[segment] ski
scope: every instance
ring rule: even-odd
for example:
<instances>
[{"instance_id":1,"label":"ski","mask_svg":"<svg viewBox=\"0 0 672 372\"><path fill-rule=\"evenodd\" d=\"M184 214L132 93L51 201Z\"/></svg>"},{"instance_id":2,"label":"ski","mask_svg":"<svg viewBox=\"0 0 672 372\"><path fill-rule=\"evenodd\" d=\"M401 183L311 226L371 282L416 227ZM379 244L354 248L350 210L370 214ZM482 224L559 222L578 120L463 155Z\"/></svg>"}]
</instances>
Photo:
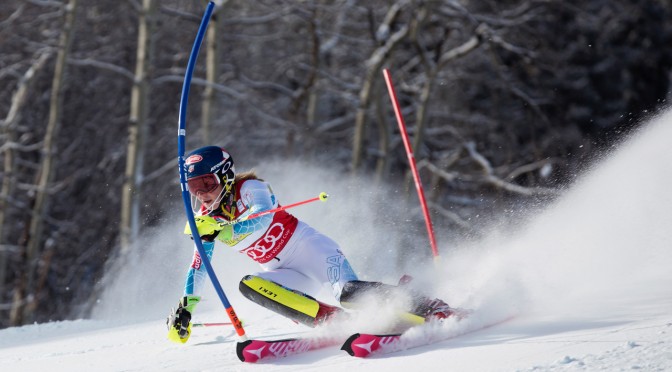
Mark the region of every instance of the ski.
<instances>
[{"instance_id":1,"label":"ski","mask_svg":"<svg viewBox=\"0 0 672 372\"><path fill-rule=\"evenodd\" d=\"M379 335L355 333L350 336L342 345L341 350L345 351L350 355L356 357L364 358L379 351L381 348L385 349L391 344L399 343L402 336L402 334L395 334Z\"/></svg>"},{"instance_id":2,"label":"ski","mask_svg":"<svg viewBox=\"0 0 672 372\"><path fill-rule=\"evenodd\" d=\"M510 317L505 319L469 329L465 331L454 333L449 333L444 335L438 334L426 339L409 339L406 332L402 333L384 334L379 335L362 333L356 333L351 335L342 345L341 350L345 351L351 356L365 358L371 355L382 355L396 352L447 340L453 339L466 334L472 333L499 325L514 318Z\"/></svg>"},{"instance_id":3,"label":"ski","mask_svg":"<svg viewBox=\"0 0 672 372\"><path fill-rule=\"evenodd\" d=\"M261 340L255 339L238 342L236 350L238 358L243 362L252 363L278 358L280 358L337 345L341 343L342 338L316 337L299 337L295 338L272 340Z\"/></svg>"}]
</instances>

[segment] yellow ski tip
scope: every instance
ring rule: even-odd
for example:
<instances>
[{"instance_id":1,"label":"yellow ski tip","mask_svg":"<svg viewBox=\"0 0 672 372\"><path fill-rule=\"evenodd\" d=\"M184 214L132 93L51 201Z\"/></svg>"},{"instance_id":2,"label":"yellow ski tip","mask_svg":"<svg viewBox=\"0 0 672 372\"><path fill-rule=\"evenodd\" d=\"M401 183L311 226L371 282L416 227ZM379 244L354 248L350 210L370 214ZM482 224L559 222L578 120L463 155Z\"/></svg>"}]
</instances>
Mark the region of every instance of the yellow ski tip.
<instances>
[{"instance_id":1,"label":"yellow ski tip","mask_svg":"<svg viewBox=\"0 0 672 372\"><path fill-rule=\"evenodd\" d=\"M321 192L319 195L319 200L322 201L326 201L328 197L328 194L325 192Z\"/></svg>"}]
</instances>

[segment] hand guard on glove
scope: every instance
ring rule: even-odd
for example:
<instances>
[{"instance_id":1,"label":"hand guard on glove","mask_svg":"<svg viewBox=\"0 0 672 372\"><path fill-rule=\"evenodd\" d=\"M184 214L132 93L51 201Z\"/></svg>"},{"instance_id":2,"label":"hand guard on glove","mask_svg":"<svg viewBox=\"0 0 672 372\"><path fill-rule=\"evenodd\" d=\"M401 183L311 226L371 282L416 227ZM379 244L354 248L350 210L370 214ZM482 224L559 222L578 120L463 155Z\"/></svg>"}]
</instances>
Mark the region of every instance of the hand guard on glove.
<instances>
[{"instance_id":1,"label":"hand guard on glove","mask_svg":"<svg viewBox=\"0 0 672 372\"><path fill-rule=\"evenodd\" d=\"M195 219L196 226L200 237L206 240L212 241L216 237L221 241L225 241L231 239L233 235L233 227L230 222L223 219L224 218L205 215L203 216L196 216ZM192 235L191 229L188 221L183 232L188 235Z\"/></svg>"},{"instance_id":2,"label":"hand guard on glove","mask_svg":"<svg viewBox=\"0 0 672 372\"><path fill-rule=\"evenodd\" d=\"M181 343L185 343L189 338L191 330L191 315L196 305L200 300L200 296L191 296L189 295L184 297L179 301L177 309L172 309L170 314L167 319L167 324L169 332L168 337L170 340Z\"/></svg>"}]
</instances>

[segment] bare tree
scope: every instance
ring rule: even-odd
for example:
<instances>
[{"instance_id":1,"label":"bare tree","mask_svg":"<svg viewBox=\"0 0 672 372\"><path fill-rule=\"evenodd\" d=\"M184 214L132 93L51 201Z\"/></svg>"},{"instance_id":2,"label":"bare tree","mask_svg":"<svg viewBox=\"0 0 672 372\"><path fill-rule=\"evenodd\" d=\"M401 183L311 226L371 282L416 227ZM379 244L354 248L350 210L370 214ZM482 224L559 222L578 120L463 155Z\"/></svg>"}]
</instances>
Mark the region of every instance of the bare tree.
<instances>
[{"instance_id":1,"label":"bare tree","mask_svg":"<svg viewBox=\"0 0 672 372\"><path fill-rule=\"evenodd\" d=\"M126 166L122 191L120 237L122 257L128 252L135 241L139 230L140 218L140 203L144 156L146 149L146 139L148 128L148 101L150 85L149 80L150 67L152 62L152 53L153 45L152 41L155 12L155 0L143 0L138 23L138 42L137 46L135 76L131 97L131 109L129 123Z\"/></svg>"},{"instance_id":2,"label":"bare tree","mask_svg":"<svg viewBox=\"0 0 672 372\"><path fill-rule=\"evenodd\" d=\"M420 149L423 138L424 130L429 112L429 105L431 101L431 94L438 75L445 67L450 62L474 51L481 43L485 35L487 27L482 26L477 28L472 36L461 44L444 52L442 49L445 46L443 41L438 42L434 54L440 56L437 58L432 56L423 44L418 39L419 36L417 31L413 33L414 45L422 62L425 66L424 79L419 95L415 116L414 136L412 144L412 149L417 153ZM410 171L407 171L405 179L406 190L407 196L411 189L412 175Z\"/></svg>"},{"instance_id":3,"label":"bare tree","mask_svg":"<svg viewBox=\"0 0 672 372\"><path fill-rule=\"evenodd\" d=\"M373 87L376 80L380 79L381 66L386 62L389 57L391 52L411 31L418 21L417 17L412 17L412 24L401 24L396 31L392 32L404 7L409 1L403 0L394 4L388 11L382 24L378 27L377 36L382 44L372 52L368 60L364 62L367 69L359 94L359 104L356 117L353 140L352 157L352 162L351 166L353 171L357 171L361 165L364 142L364 131L367 119L367 115ZM421 17L424 13L420 11L418 13Z\"/></svg>"},{"instance_id":4,"label":"bare tree","mask_svg":"<svg viewBox=\"0 0 672 372\"><path fill-rule=\"evenodd\" d=\"M67 57L70 49L76 17L77 0L70 0L64 9L65 17L59 42L50 98L49 116L42 148L42 156L38 176L26 250L26 257L27 267L25 271L25 281L21 284L25 286L25 295L19 290L15 292L14 308L12 309L11 320L13 324L18 324L23 321L32 321L35 310L40 299L39 294L50 262L48 258L52 255L49 250L45 251L44 260L40 259L42 245L45 244L44 233L45 218L49 210L50 192L57 164L55 143L58 138L61 124L61 118L67 61ZM27 303L22 297L27 296Z\"/></svg>"},{"instance_id":5,"label":"bare tree","mask_svg":"<svg viewBox=\"0 0 672 372\"><path fill-rule=\"evenodd\" d=\"M220 13L223 14L223 10L229 0L219 1L212 15L206 34L206 81L212 83L216 83L219 75L219 51L220 27L219 23ZM216 91L213 85L209 84L204 87L201 109L201 136L203 145L209 143L211 136L211 129L214 112L213 105Z\"/></svg>"},{"instance_id":6,"label":"bare tree","mask_svg":"<svg viewBox=\"0 0 672 372\"><path fill-rule=\"evenodd\" d=\"M49 50L39 56L18 82L16 90L12 98L11 106L7 115L0 125L2 135L5 141L1 148L4 156L3 169L3 178L0 193L0 293L5 293L5 280L7 265L7 252L11 251L9 244L5 244L5 219L8 212L9 200L12 196L14 192L15 180L14 170L15 164L15 154L20 146L15 141L14 128L21 119L21 111L28 102L29 90L33 82L36 74L43 69L52 54Z\"/></svg>"}]
</instances>

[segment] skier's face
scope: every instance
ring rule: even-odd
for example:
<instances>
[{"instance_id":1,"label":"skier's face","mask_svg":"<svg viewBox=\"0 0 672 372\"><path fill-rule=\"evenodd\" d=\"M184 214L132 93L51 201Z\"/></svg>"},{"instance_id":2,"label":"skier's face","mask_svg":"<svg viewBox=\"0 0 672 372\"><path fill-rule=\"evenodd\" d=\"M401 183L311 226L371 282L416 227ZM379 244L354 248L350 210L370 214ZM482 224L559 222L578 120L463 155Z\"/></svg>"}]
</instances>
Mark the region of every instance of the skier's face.
<instances>
[{"instance_id":1,"label":"skier's face","mask_svg":"<svg viewBox=\"0 0 672 372\"><path fill-rule=\"evenodd\" d=\"M201 203L204 206L210 210L215 210L213 209L218 208L221 201L220 194L222 193L223 187L221 184L218 184L216 188L209 192L200 192L196 193L196 197Z\"/></svg>"}]
</instances>

